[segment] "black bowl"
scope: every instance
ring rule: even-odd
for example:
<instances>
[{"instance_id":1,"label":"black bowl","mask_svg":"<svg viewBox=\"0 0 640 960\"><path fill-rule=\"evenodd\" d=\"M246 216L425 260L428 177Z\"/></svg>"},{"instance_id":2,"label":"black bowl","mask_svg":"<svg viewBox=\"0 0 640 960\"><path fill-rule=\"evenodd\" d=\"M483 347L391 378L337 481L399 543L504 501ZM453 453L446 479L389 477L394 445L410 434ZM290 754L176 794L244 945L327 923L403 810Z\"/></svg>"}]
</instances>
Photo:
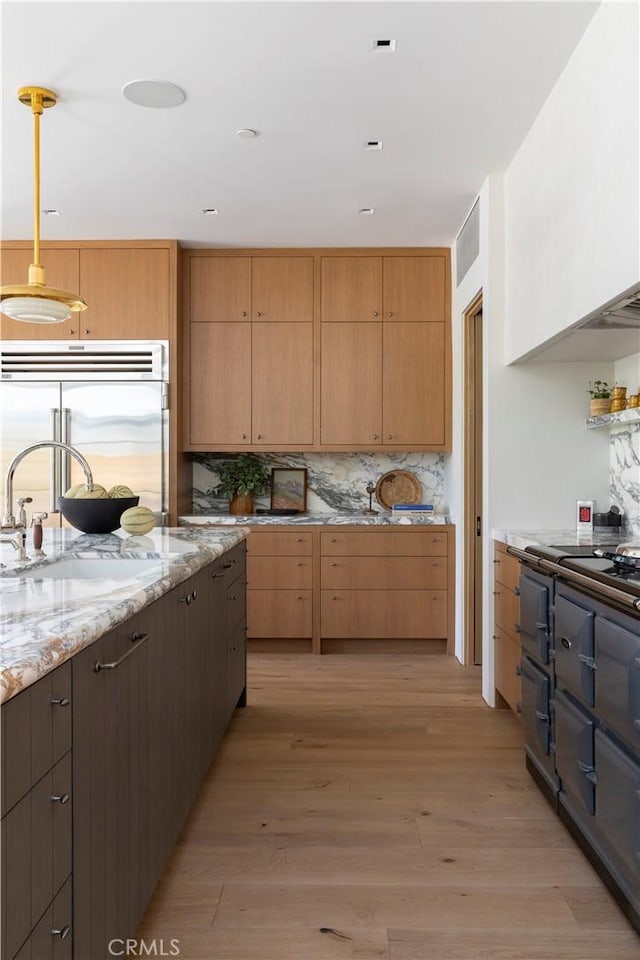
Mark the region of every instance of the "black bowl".
<instances>
[{"instance_id":1,"label":"black bowl","mask_svg":"<svg viewBox=\"0 0 640 960\"><path fill-rule=\"evenodd\" d=\"M111 533L119 527L122 513L126 510L139 504L139 496L128 498L82 499L59 497L58 502L61 513L72 526L85 533L96 534L102 534Z\"/></svg>"}]
</instances>

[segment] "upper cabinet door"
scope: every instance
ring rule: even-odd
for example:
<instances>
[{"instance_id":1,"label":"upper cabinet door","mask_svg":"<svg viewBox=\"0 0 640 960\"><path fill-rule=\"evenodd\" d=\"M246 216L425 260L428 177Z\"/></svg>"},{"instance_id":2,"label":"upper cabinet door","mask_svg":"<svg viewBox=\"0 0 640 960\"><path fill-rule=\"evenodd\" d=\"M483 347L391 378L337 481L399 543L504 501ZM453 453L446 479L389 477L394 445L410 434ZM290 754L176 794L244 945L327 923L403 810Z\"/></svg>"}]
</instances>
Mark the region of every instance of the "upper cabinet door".
<instances>
[{"instance_id":1,"label":"upper cabinet door","mask_svg":"<svg viewBox=\"0 0 640 960\"><path fill-rule=\"evenodd\" d=\"M270 323L253 324L252 336L252 443L272 449L289 444L311 445L313 441L313 323Z\"/></svg>"},{"instance_id":2,"label":"upper cabinet door","mask_svg":"<svg viewBox=\"0 0 640 960\"><path fill-rule=\"evenodd\" d=\"M385 323L383 337L383 444L388 445L427 445L442 446L446 442L446 343L444 323Z\"/></svg>"},{"instance_id":3,"label":"upper cabinet door","mask_svg":"<svg viewBox=\"0 0 640 960\"><path fill-rule=\"evenodd\" d=\"M83 313L75 313L68 322L51 324L29 323L11 320L0 313L0 339L7 340L11 339L28 340L76 339L79 335L79 327L83 317ZM79 251L75 249L50 249L42 248L41 253L41 262L45 269L47 286L78 294L80 286L79 275ZM28 280L28 269L33 260L33 249L1 249L0 254L0 281L2 285L17 284L26 284Z\"/></svg>"},{"instance_id":4,"label":"upper cabinet door","mask_svg":"<svg viewBox=\"0 0 640 960\"><path fill-rule=\"evenodd\" d=\"M382 257L338 256L322 258L322 320L329 322L366 322L382 320Z\"/></svg>"},{"instance_id":5,"label":"upper cabinet door","mask_svg":"<svg viewBox=\"0 0 640 960\"><path fill-rule=\"evenodd\" d=\"M251 319L251 257L231 257L191 256L190 261L190 322L227 322L246 321Z\"/></svg>"},{"instance_id":6,"label":"upper cabinet door","mask_svg":"<svg viewBox=\"0 0 640 960\"><path fill-rule=\"evenodd\" d=\"M282 322L313 321L313 257L272 257L253 257L252 262L252 317L253 321Z\"/></svg>"},{"instance_id":7,"label":"upper cabinet door","mask_svg":"<svg viewBox=\"0 0 640 960\"><path fill-rule=\"evenodd\" d=\"M412 321L445 322L445 257L435 257L418 256L414 257L384 257L384 320L400 322Z\"/></svg>"},{"instance_id":8,"label":"upper cabinet door","mask_svg":"<svg viewBox=\"0 0 640 960\"><path fill-rule=\"evenodd\" d=\"M191 343L189 377L189 426L188 441L190 445L206 445L213 451L217 445L248 445L251 441L251 324L247 321L239 324L229 323L190 324Z\"/></svg>"},{"instance_id":9,"label":"upper cabinet door","mask_svg":"<svg viewBox=\"0 0 640 960\"><path fill-rule=\"evenodd\" d=\"M80 338L101 339L168 339L170 314L170 255L168 249L148 248L91 248L80 250L80 291L89 308L80 315Z\"/></svg>"},{"instance_id":10,"label":"upper cabinet door","mask_svg":"<svg viewBox=\"0 0 640 960\"><path fill-rule=\"evenodd\" d=\"M321 408L321 443L327 445L340 445L376 447L381 444L382 412L382 323L372 322L368 324L322 324Z\"/></svg>"}]
</instances>

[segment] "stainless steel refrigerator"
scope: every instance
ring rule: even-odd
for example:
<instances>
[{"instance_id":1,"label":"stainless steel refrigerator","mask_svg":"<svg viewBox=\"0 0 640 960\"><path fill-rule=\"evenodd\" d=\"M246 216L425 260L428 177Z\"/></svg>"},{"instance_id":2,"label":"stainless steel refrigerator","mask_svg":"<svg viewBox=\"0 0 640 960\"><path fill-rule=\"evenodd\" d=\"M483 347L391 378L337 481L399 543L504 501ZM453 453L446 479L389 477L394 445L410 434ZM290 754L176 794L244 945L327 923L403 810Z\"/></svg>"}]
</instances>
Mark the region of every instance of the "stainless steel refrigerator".
<instances>
[{"instance_id":1,"label":"stainless steel refrigerator","mask_svg":"<svg viewBox=\"0 0 640 960\"><path fill-rule=\"evenodd\" d=\"M156 512L159 524L165 524L168 510L168 343L164 341L5 341L0 344L0 403L1 481L3 498L7 467L15 455L29 444L48 439L61 440L77 448L88 459L95 481L108 489L119 483L129 486L144 504ZM76 461L61 451L45 450L36 451L19 463L14 476L14 507L18 497L32 497L28 512L43 511L49 513L48 525L66 524L58 512L57 499L71 485L85 480Z\"/></svg>"}]
</instances>

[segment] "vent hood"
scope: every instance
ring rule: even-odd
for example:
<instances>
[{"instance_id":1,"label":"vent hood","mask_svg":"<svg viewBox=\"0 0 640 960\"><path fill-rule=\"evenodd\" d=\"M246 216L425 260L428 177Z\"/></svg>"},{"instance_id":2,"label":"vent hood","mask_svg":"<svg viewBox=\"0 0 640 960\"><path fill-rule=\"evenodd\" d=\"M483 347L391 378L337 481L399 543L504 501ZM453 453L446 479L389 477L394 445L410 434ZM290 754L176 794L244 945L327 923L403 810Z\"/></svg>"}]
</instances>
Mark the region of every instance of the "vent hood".
<instances>
[{"instance_id":1,"label":"vent hood","mask_svg":"<svg viewBox=\"0 0 640 960\"><path fill-rule=\"evenodd\" d=\"M578 329L629 329L636 330L640 329L640 288L610 304L598 312L587 321L580 324Z\"/></svg>"},{"instance_id":2,"label":"vent hood","mask_svg":"<svg viewBox=\"0 0 640 960\"><path fill-rule=\"evenodd\" d=\"M598 360L605 361L615 361L640 352L640 285L636 284L619 295L590 313L571 327L563 331L520 358L515 362L582 361Z\"/></svg>"}]
</instances>

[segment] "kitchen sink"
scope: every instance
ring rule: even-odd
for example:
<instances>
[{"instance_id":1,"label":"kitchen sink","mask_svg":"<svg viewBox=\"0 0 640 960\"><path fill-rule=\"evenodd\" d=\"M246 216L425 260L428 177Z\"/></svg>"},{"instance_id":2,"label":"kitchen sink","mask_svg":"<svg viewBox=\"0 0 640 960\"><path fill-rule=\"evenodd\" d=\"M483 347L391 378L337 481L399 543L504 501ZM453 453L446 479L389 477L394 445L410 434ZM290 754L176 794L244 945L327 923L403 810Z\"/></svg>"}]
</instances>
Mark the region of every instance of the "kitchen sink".
<instances>
[{"instance_id":1,"label":"kitchen sink","mask_svg":"<svg viewBox=\"0 0 640 960\"><path fill-rule=\"evenodd\" d=\"M161 573L165 561L158 558L64 558L37 567L4 572L3 577L36 580L86 580L123 579L156 570Z\"/></svg>"}]
</instances>

